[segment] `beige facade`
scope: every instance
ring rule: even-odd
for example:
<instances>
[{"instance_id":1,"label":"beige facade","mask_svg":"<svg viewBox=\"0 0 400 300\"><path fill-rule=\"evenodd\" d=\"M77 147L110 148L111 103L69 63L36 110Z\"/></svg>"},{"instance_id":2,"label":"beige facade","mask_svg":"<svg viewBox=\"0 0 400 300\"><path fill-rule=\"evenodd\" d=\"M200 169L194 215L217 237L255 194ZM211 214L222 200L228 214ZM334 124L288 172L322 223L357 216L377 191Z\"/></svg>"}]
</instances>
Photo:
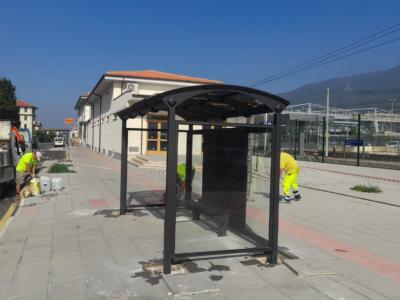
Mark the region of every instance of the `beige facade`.
<instances>
[{"instance_id":1,"label":"beige facade","mask_svg":"<svg viewBox=\"0 0 400 300\"><path fill-rule=\"evenodd\" d=\"M122 123L115 113L146 97L173 89L195 85L220 82L154 71L132 72L109 72L103 75L86 99L80 97L75 107L77 111L79 124L86 127L85 135L81 135L81 143L100 153L119 158L121 151L121 129ZM128 137L128 155L166 155L166 133L154 131L130 131ZM127 128L163 129L166 125L166 112L160 112L128 120ZM186 143L185 134L179 134L179 154L184 154ZM194 154L201 151L201 141L194 140ZM90 107L90 117L86 118L87 107Z\"/></svg>"}]
</instances>

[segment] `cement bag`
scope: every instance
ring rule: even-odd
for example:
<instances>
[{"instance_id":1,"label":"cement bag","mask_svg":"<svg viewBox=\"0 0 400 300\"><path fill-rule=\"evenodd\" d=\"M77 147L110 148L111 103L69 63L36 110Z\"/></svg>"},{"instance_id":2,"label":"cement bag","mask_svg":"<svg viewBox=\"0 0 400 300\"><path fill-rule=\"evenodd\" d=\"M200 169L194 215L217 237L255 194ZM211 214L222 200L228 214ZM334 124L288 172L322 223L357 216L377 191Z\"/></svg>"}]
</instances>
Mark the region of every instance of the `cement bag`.
<instances>
[{"instance_id":1,"label":"cement bag","mask_svg":"<svg viewBox=\"0 0 400 300\"><path fill-rule=\"evenodd\" d=\"M46 193L51 191L51 178L46 176L41 176L40 179L40 192L42 193Z\"/></svg>"},{"instance_id":2,"label":"cement bag","mask_svg":"<svg viewBox=\"0 0 400 300\"><path fill-rule=\"evenodd\" d=\"M31 178L30 185L30 189L33 196L37 196L40 195L40 180L37 178L33 178L32 180Z\"/></svg>"},{"instance_id":3,"label":"cement bag","mask_svg":"<svg viewBox=\"0 0 400 300\"><path fill-rule=\"evenodd\" d=\"M62 178L51 178L51 186L53 191L61 191L63 187Z\"/></svg>"}]
</instances>

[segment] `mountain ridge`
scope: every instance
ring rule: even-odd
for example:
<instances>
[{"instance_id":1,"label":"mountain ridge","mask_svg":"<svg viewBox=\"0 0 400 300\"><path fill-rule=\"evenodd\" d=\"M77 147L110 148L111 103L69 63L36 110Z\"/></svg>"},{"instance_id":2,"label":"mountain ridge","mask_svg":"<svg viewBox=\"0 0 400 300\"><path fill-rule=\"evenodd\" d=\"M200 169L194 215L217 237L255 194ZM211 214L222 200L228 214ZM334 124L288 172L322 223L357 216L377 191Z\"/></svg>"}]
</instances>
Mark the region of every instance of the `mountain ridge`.
<instances>
[{"instance_id":1,"label":"mountain ridge","mask_svg":"<svg viewBox=\"0 0 400 300\"><path fill-rule=\"evenodd\" d=\"M400 65L388 69L347 76L333 78L314 83L309 83L291 91L278 94L282 97L290 101L291 105L310 102L324 105L326 102L326 91L329 86L330 89L332 106L358 108L372 106L384 109L391 109L391 102L389 99L400 97Z\"/></svg>"}]
</instances>

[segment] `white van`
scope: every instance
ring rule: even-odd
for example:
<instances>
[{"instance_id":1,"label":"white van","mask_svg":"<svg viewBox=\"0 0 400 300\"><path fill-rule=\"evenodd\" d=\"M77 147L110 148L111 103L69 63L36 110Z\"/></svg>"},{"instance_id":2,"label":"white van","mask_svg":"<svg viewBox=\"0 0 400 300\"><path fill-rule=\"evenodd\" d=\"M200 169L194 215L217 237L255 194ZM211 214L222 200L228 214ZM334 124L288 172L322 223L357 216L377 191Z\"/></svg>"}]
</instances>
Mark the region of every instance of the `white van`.
<instances>
[{"instance_id":1,"label":"white van","mask_svg":"<svg viewBox=\"0 0 400 300\"><path fill-rule=\"evenodd\" d=\"M64 138L62 137L55 137L54 140L54 146L57 147L63 147L64 145Z\"/></svg>"}]
</instances>

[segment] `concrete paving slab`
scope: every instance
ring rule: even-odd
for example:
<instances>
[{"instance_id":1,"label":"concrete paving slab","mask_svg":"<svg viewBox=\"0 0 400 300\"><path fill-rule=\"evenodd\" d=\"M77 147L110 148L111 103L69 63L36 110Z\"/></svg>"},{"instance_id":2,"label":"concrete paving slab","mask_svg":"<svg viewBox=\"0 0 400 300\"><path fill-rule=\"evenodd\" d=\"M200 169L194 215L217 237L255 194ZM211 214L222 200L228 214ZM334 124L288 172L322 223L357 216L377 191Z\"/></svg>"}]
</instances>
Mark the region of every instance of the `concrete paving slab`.
<instances>
[{"instance_id":1,"label":"concrete paving slab","mask_svg":"<svg viewBox=\"0 0 400 300\"><path fill-rule=\"evenodd\" d=\"M31 293L24 294L19 296L12 296L7 298L7 300L47 300L48 298L47 291L42 291L40 292L31 294Z\"/></svg>"},{"instance_id":2,"label":"concrete paving slab","mask_svg":"<svg viewBox=\"0 0 400 300\"><path fill-rule=\"evenodd\" d=\"M308 262L303 260L295 259L288 259L281 262L286 266L296 275L301 278L313 276L321 276L334 275L338 274L336 272L332 270L327 268L325 270L323 267L312 262Z\"/></svg>"},{"instance_id":3,"label":"concrete paving slab","mask_svg":"<svg viewBox=\"0 0 400 300\"><path fill-rule=\"evenodd\" d=\"M331 298L332 299L372 299L370 294L366 294L361 291L355 290L343 285L329 277L310 277L305 280L309 283L317 290L322 294Z\"/></svg>"},{"instance_id":4,"label":"concrete paving slab","mask_svg":"<svg viewBox=\"0 0 400 300\"><path fill-rule=\"evenodd\" d=\"M48 261L39 261L33 262L21 263L18 268L15 276L11 284L11 288L9 289L8 296L11 297L39 294L45 291L47 292L48 284Z\"/></svg>"},{"instance_id":5,"label":"concrete paving slab","mask_svg":"<svg viewBox=\"0 0 400 300\"><path fill-rule=\"evenodd\" d=\"M85 280L81 278L71 280L49 284L49 299L52 300L73 300L71 299L78 300L83 300L87 299L87 294Z\"/></svg>"},{"instance_id":6,"label":"concrete paving slab","mask_svg":"<svg viewBox=\"0 0 400 300\"><path fill-rule=\"evenodd\" d=\"M190 274L168 275L163 277L164 281L174 296L180 297L182 295L189 295L203 293L212 293L219 292L219 288L214 285L213 281L207 277L210 275L203 273L188 273Z\"/></svg>"}]
</instances>

